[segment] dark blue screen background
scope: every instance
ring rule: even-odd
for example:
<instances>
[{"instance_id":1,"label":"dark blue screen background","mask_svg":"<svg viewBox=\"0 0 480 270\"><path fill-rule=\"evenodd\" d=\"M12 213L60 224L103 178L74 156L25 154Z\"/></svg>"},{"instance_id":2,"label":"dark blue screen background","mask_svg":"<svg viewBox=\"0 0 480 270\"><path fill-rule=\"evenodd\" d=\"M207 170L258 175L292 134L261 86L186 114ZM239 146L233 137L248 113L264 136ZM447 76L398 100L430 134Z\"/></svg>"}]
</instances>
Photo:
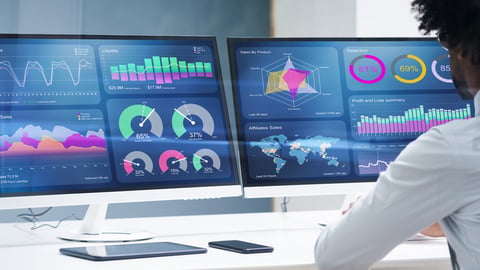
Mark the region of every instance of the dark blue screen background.
<instances>
[{"instance_id":1,"label":"dark blue screen background","mask_svg":"<svg viewBox=\"0 0 480 270\"><path fill-rule=\"evenodd\" d=\"M271 185L374 181L380 172L384 171L406 145L427 129L421 126L422 117L446 117L442 113L450 110L473 116L473 103L459 99L451 79L448 52L440 46L436 40L427 38L360 38L356 39L272 38L231 38L229 46L235 103L237 107L237 126L241 144L242 173L245 186L267 186ZM368 132L367 127L388 126L389 127Z\"/></svg>"}]
</instances>

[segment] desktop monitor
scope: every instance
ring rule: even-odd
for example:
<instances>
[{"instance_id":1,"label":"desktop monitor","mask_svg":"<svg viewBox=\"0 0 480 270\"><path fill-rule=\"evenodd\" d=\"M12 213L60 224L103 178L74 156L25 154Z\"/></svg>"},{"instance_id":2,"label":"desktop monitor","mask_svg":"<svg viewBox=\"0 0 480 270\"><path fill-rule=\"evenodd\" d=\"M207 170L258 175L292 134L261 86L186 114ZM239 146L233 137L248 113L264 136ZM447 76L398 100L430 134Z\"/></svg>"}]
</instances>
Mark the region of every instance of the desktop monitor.
<instances>
[{"instance_id":1,"label":"desktop monitor","mask_svg":"<svg viewBox=\"0 0 480 270\"><path fill-rule=\"evenodd\" d=\"M473 104L458 97L452 81L448 52L433 38L230 38L228 42L236 113L237 128L240 144L241 171L245 197L274 197L361 193L368 192L381 172L385 170L407 144L432 127L457 119L471 118L473 114Z\"/></svg>"},{"instance_id":2,"label":"desktop monitor","mask_svg":"<svg viewBox=\"0 0 480 270\"><path fill-rule=\"evenodd\" d=\"M0 209L65 205L92 204L98 212L87 211L84 232L80 232L80 240L85 240L82 235L97 235L108 203L226 197L243 195L237 172L215 37L102 36L92 35L0 35ZM111 233L106 239L129 235Z\"/></svg>"}]
</instances>

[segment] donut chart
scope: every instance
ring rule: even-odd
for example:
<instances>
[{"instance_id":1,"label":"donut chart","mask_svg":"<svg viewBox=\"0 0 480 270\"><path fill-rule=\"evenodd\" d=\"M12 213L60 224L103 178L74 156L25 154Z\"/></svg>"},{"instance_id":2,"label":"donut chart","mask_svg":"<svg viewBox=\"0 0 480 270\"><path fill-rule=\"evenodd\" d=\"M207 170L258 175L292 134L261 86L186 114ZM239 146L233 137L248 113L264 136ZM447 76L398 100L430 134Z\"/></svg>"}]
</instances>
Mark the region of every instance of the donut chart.
<instances>
[{"instance_id":1,"label":"donut chart","mask_svg":"<svg viewBox=\"0 0 480 270\"><path fill-rule=\"evenodd\" d=\"M382 80L386 73L386 69L385 65L382 60L375 56L371 55L362 55L357 57L352 60L349 66L349 71L351 76L357 81L364 84L373 84L378 82ZM356 66L358 71L359 72L366 73L370 73L379 74L375 77L370 79L363 78L359 76L356 72ZM373 60L376 65L363 65L362 62L367 62L364 60Z\"/></svg>"},{"instance_id":2,"label":"donut chart","mask_svg":"<svg viewBox=\"0 0 480 270\"><path fill-rule=\"evenodd\" d=\"M453 81L451 77L449 59L450 58L448 54L446 54L438 57L433 60L431 66L431 70L434 76L440 81L446 83L453 83ZM439 64L441 63L447 59L448 63L449 64ZM440 73L437 71L440 66Z\"/></svg>"},{"instance_id":3,"label":"donut chart","mask_svg":"<svg viewBox=\"0 0 480 270\"><path fill-rule=\"evenodd\" d=\"M399 81L406 84L413 84L419 82L425 78L427 70L425 63L420 57L410 54L405 54L407 55L402 55L395 58L391 65L391 68L394 78ZM413 61L413 64L402 64L398 66L398 72L396 68L398 62L405 59ZM413 78L408 78L403 74L415 74ZM401 75L398 73L402 73ZM418 64L420 67L419 69Z\"/></svg>"}]
</instances>

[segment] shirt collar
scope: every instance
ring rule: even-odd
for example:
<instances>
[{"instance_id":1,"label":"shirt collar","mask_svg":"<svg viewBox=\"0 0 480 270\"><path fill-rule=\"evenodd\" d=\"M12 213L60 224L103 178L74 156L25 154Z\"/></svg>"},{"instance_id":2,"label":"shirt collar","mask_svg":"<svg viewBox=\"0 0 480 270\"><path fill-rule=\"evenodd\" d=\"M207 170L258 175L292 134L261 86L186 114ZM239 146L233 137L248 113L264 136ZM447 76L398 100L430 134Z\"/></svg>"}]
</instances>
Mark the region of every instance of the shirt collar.
<instances>
[{"instance_id":1,"label":"shirt collar","mask_svg":"<svg viewBox=\"0 0 480 270\"><path fill-rule=\"evenodd\" d=\"M475 95L474 100L475 116L480 116L480 91Z\"/></svg>"}]
</instances>

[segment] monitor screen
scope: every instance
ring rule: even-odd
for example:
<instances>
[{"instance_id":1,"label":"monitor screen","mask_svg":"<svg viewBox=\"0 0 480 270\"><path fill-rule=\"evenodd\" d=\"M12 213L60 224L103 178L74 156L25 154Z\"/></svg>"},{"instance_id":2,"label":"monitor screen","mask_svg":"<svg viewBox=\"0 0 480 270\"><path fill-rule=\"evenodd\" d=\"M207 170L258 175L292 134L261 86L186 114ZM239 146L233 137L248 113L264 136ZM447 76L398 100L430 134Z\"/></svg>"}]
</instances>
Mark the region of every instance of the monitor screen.
<instances>
[{"instance_id":1,"label":"monitor screen","mask_svg":"<svg viewBox=\"0 0 480 270\"><path fill-rule=\"evenodd\" d=\"M117 202L233 196L240 196L242 191L236 169L215 37L96 36L82 35L0 35L0 208L11 208L91 203L96 201Z\"/></svg>"},{"instance_id":2,"label":"monitor screen","mask_svg":"<svg viewBox=\"0 0 480 270\"><path fill-rule=\"evenodd\" d=\"M452 81L448 53L435 39L425 38L232 38L228 40L235 103L238 134L241 143L240 152L244 192L247 197L310 195L337 193L364 192L373 185L380 172L384 171L407 144L432 127L454 120L473 117L473 104L458 97Z\"/></svg>"}]
</instances>

